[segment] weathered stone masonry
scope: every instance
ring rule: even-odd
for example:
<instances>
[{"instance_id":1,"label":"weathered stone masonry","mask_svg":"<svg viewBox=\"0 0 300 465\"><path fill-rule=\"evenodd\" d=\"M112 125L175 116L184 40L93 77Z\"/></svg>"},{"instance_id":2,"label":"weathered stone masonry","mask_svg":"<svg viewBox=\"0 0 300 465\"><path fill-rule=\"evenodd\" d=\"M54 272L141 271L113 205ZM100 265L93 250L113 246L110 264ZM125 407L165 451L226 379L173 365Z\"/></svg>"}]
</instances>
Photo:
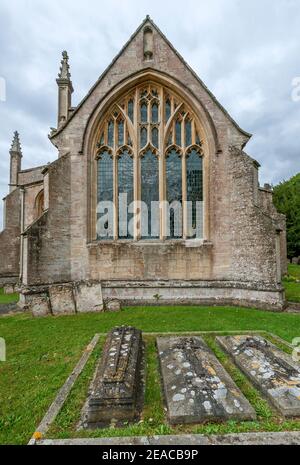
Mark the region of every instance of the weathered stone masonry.
<instances>
[{"instance_id":1,"label":"weathered stone masonry","mask_svg":"<svg viewBox=\"0 0 300 465\"><path fill-rule=\"evenodd\" d=\"M281 284L281 278L286 269L285 232L285 218L277 213L272 203L272 194L268 186L260 188L258 182L258 163L243 151L250 136L237 125L148 17L139 28L81 103L75 109L71 105L72 83L70 79L68 56L64 53L58 81L59 93L58 129L51 132L50 139L58 151L58 159L39 170L31 185L20 172L19 180L6 200L6 227L0 238L0 279L19 281L23 291L22 303L38 309L34 302L43 303L43 313L59 313L57 298L53 298L52 286L62 285L67 287L60 293L61 313L78 311L76 288L78 284L92 283L90 305L101 310L105 301L116 299L129 304L147 303L224 304L242 305L281 310L284 305L284 294ZM200 240L130 240L98 241L95 236L94 220L95 214L94 150L100 123L108 108L125 93L145 82L156 83L181 96L199 120L204 142L204 238ZM43 188L43 212L37 216L35 203ZM26 211L27 222L20 226L22 211ZM102 286L101 302L98 293L94 293L94 286ZM26 192L23 209L21 191L24 187Z\"/></svg>"}]
</instances>

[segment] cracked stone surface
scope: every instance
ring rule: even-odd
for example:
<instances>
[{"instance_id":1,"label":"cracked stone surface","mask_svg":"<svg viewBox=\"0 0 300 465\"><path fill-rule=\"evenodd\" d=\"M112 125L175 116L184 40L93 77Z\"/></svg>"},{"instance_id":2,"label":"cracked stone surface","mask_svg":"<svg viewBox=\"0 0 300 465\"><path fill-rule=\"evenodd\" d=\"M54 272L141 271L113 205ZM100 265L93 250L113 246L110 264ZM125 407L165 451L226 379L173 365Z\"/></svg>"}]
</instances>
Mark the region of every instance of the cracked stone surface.
<instances>
[{"instance_id":1,"label":"cracked stone surface","mask_svg":"<svg viewBox=\"0 0 300 465\"><path fill-rule=\"evenodd\" d=\"M112 330L109 334L106 341L101 359L98 365L92 382L90 388L87 401L83 409L81 427L92 429L113 424L122 424L122 422L137 420L140 412L140 405L142 401L142 352L143 352L141 331L131 327L120 327Z\"/></svg>"},{"instance_id":2,"label":"cracked stone surface","mask_svg":"<svg viewBox=\"0 0 300 465\"><path fill-rule=\"evenodd\" d=\"M201 337L162 337L157 339L157 343L166 404L168 412L168 419L171 424L190 423L199 423L209 420L248 420L257 418L254 410Z\"/></svg>"},{"instance_id":3,"label":"cracked stone surface","mask_svg":"<svg viewBox=\"0 0 300 465\"><path fill-rule=\"evenodd\" d=\"M235 336L217 337L218 342L225 351L231 356L235 363L255 385L268 399L279 412L286 417L295 417L300 416L300 365L293 361L292 357L286 354L280 350L274 345L260 336L244 336Z\"/></svg>"}]
</instances>

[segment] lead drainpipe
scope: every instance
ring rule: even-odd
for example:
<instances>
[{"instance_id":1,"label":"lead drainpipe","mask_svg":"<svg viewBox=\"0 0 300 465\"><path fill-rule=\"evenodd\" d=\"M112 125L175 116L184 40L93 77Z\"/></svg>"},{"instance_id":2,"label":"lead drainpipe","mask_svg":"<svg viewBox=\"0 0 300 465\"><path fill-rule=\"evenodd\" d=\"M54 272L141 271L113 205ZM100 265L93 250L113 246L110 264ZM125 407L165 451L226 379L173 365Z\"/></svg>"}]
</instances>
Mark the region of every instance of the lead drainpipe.
<instances>
[{"instance_id":1,"label":"lead drainpipe","mask_svg":"<svg viewBox=\"0 0 300 465\"><path fill-rule=\"evenodd\" d=\"M20 283L22 286L23 276L23 265L24 259L23 261L24 243L24 235L23 237L24 229L25 207L25 189L21 187L20 191L21 195L21 225L20 246L20 273L19 280L20 278Z\"/></svg>"}]
</instances>

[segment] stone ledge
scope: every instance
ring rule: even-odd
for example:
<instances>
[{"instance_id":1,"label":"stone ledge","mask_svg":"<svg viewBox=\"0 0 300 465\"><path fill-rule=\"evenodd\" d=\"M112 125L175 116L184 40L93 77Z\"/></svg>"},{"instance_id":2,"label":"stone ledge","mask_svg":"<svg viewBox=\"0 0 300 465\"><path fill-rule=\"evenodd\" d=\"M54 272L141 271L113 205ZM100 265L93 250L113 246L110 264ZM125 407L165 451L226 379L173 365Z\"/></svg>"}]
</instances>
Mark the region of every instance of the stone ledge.
<instances>
[{"instance_id":1,"label":"stone ledge","mask_svg":"<svg viewBox=\"0 0 300 465\"><path fill-rule=\"evenodd\" d=\"M202 445L300 445L300 431L294 432L276 432L246 433L222 435L203 435L199 434L164 436L152 436L109 438L96 438L56 439L47 439L36 442L36 445L46 446L51 445L83 445L106 446L129 445L195 445L193 446Z\"/></svg>"},{"instance_id":2,"label":"stone ledge","mask_svg":"<svg viewBox=\"0 0 300 465\"><path fill-rule=\"evenodd\" d=\"M279 284L256 282L221 281L195 280L196 281L190 280L185 281L183 280L131 280L133 281L125 280L103 280L101 283L103 288L107 287L112 288L154 288L160 287L163 288L207 288L211 289L215 288L222 289L240 289L270 292L281 292L285 289Z\"/></svg>"}]
</instances>

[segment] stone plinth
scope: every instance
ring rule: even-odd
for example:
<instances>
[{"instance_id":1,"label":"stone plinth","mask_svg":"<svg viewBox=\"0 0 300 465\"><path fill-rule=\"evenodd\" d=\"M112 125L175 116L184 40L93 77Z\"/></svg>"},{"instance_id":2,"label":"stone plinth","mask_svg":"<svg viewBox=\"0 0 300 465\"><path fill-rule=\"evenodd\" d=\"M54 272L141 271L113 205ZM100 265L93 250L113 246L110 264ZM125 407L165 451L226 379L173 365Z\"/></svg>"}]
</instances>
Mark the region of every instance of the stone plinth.
<instances>
[{"instance_id":1,"label":"stone plinth","mask_svg":"<svg viewBox=\"0 0 300 465\"><path fill-rule=\"evenodd\" d=\"M250 420L256 417L254 410L203 340L199 337L165 337L156 339L159 355L165 399L168 411L168 419L171 424L190 423L199 423L209 420Z\"/></svg>"},{"instance_id":2,"label":"stone plinth","mask_svg":"<svg viewBox=\"0 0 300 465\"><path fill-rule=\"evenodd\" d=\"M104 427L111 424L120 424L138 419L142 401L142 376L141 372L142 358L142 332L134 328L126 327L120 327L111 331L107 338L101 359L92 382L89 393L87 402L84 408L82 426L85 428L93 429L99 427Z\"/></svg>"},{"instance_id":3,"label":"stone plinth","mask_svg":"<svg viewBox=\"0 0 300 465\"><path fill-rule=\"evenodd\" d=\"M281 351L268 341L258 336L248 336L238 336L218 337L217 339L222 348L231 356L235 363L255 385L269 400L279 411L283 415L287 417L294 417L300 415L300 366L289 356Z\"/></svg>"}]
</instances>

